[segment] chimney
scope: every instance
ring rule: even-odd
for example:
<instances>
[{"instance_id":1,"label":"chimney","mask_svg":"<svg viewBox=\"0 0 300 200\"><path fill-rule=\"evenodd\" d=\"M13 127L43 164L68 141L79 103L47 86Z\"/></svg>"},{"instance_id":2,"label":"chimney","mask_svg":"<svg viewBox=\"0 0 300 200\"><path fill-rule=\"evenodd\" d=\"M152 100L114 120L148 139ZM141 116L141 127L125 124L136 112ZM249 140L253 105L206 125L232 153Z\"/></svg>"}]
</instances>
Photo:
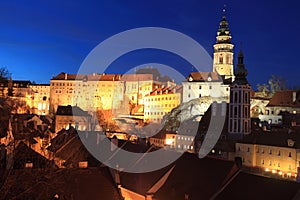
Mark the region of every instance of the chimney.
<instances>
[{"instance_id":1,"label":"chimney","mask_svg":"<svg viewBox=\"0 0 300 200\"><path fill-rule=\"evenodd\" d=\"M65 74L65 80L67 80L67 78L68 74L66 72Z\"/></svg>"},{"instance_id":2,"label":"chimney","mask_svg":"<svg viewBox=\"0 0 300 200\"><path fill-rule=\"evenodd\" d=\"M114 137L111 139L111 151L113 151L118 148L118 140L116 136L112 136Z\"/></svg>"},{"instance_id":3,"label":"chimney","mask_svg":"<svg viewBox=\"0 0 300 200\"><path fill-rule=\"evenodd\" d=\"M295 102L296 100L296 95L297 97L295 90L292 95L294 95L292 97L292 101Z\"/></svg>"}]
</instances>

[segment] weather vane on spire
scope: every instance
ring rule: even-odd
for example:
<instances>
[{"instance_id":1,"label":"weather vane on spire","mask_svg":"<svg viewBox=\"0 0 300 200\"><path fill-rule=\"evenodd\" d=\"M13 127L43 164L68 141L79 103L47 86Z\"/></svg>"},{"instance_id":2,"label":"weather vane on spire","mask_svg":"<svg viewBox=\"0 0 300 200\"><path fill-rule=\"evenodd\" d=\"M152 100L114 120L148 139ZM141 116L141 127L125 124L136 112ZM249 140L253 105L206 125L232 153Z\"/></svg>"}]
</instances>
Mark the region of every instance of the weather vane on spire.
<instances>
[{"instance_id":1,"label":"weather vane on spire","mask_svg":"<svg viewBox=\"0 0 300 200\"><path fill-rule=\"evenodd\" d=\"M223 16L227 15L226 14L226 4L224 4L223 9Z\"/></svg>"}]
</instances>

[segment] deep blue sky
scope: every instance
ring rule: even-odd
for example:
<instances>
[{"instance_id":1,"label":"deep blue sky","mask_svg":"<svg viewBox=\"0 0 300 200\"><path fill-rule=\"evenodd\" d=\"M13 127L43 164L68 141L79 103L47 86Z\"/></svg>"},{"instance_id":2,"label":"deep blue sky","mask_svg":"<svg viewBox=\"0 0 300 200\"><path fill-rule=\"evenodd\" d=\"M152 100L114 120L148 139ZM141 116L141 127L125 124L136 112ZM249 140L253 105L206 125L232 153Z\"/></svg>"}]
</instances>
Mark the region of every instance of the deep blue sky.
<instances>
[{"instance_id":1,"label":"deep blue sky","mask_svg":"<svg viewBox=\"0 0 300 200\"><path fill-rule=\"evenodd\" d=\"M134 28L151 26L169 28L183 33L198 41L212 55L217 30L222 14L223 3L227 3L227 18L229 22L236 54L239 50L239 45L242 41L249 82L256 88L256 83L266 83L272 74L283 76L287 81L288 85L300 85L300 66L299 61L300 37L298 36L300 32L300 2L290 0L282 1L261 1L257 0L247 1L234 0L230 1L168 0L151 1L131 0L97 0L63 1L53 0L49 1L31 0L26 1L2 0L0 4L0 67L5 66L12 73L13 79L25 79L42 83L48 83L51 77L63 71L69 73L76 73L82 61L93 48L108 37L123 31ZM125 69L145 63L159 62L177 68L187 76L192 67L187 63L173 55L155 50L142 50L123 56L114 63L109 72L122 73Z\"/></svg>"}]
</instances>

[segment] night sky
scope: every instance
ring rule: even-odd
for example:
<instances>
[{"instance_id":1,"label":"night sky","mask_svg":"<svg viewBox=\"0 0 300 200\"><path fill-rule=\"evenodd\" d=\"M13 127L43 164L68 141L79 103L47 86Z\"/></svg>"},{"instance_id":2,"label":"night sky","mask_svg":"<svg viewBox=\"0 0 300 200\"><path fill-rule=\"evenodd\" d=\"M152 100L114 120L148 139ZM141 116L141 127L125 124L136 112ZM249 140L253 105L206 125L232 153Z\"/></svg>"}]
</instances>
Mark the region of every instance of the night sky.
<instances>
[{"instance_id":1,"label":"night sky","mask_svg":"<svg viewBox=\"0 0 300 200\"><path fill-rule=\"evenodd\" d=\"M63 1L53 0L49 1L31 0L26 1L2 0L0 4L0 67L7 67L12 74L13 79L31 80L40 83L48 83L52 76L61 72L76 73L83 60L96 45L113 35L129 29L141 27L162 27L176 30L189 36L199 42L212 56L217 29L222 16L223 3L227 4L227 14L232 36L232 41L235 45L235 59L240 47L241 41L245 59L245 63L249 73L248 78L251 85L256 89L256 83L266 83L272 74L284 77L287 81L287 86L300 86L300 67L299 60L300 39L299 35L300 31L300 2L291 0L281 1L261 1L257 0L247 1L230 1L168 0L152 1L130 0L98 0ZM125 55L116 60L109 68L108 73L124 73L130 68L147 63L161 63L175 68L186 76L192 69L189 63L173 54L158 50L139 50Z\"/></svg>"}]
</instances>

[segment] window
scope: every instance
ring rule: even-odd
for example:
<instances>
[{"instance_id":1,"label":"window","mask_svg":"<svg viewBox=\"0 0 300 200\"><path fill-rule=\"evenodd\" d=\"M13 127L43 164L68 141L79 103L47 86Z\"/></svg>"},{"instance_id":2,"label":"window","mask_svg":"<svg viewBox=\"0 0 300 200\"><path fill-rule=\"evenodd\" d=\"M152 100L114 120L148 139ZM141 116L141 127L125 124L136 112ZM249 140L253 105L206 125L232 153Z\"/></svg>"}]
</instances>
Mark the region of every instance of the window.
<instances>
[{"instance_id":1,"label":"window","mask_svg":"<svg viewBox=\"0 0 300 200\"><path fill-rule=\"evenodd\" d=\"M199 89L202 89L202 86L200 84Z\"/></svg>"},{"instance_id":2,"label":"window","mask_svg":"<svg viewBox=\"0 0 300 200\"><path fill-rule=\"evenodd\" d=\"M209 86L209 89L212 89L212 86Z\"/></svg>"},{"instance_id":3,"label":"window","mask_svg":"<svg viewBox=\"0 0 300 200\"><path fill-rule=\"evenodd\" d=\"M278 167L280 167L280 162L278 162Z\"/></svg>"},{"instance_id":4,"label":"window","mask_svg":"<svg viewBox=\"0 0 300 200\"><path fill-rule=\"evenodd\" d=\"M270 148L269 153L271 156L272 154L272 150Z\"/></svg>"},{"instance_id":5,"label":"window","mask_svg":"<svg viewBox=\"0 0 300 200\"><path fill-rule=\"evenodd\" d=\"M264 160L261 160L261 164L264 165Z\"/></svg>"},{"instance_id":6,"label":"window","mask_svg":"<svg viewBox=\"0 0 300 200\"><path fill-rule=\"evenodd\" d=\"M188 94L188 98L192 97L190 96L192 95Z\"/></svg>"},{"instance_id":7,"label":"window","mask_svg":"<svg viewBox=\"0 0 300 200\"><path fill-rule=\"evenodd\" d=\"M288 156L291 157L292 157L291 152L289 152Z\"/></svg>"},{"instance_id":8,"label":"window","mask_svg":"<svg viewBox=\"0 0 300 200\"><path fill-rule=\"evenodd\" d=\"M191 87L191 86L188 87L190 91Z\"/></svg>"},{"instance_id":9,"label":"window","mask_svg":"<svg viewBox=\"0 0 300 200\"><path fill-rule=\"evenodd\" d=\"M221 57L219 59L219 63L222 64L223 64L223 58L221 54Z\"/></svg>"},{"instance_id":10,"label":"window","mask_svg":"<svg viewBox=\"0 0 300 200\"><path fill-rule=\"evenodd\" d=\"M250 148L248 146L247 151L248 152L250 152Z\"/></svg>"},{"instance_id":11,"label":"window","mask_svg":"<svg viewBox=\"0 0 300 200\"><path fill-rule=\"evenodd\" d=\"M269 162L269 166L272 166L272 161L270 160Z\"/></svg>"},{"instance_id":12,"label":"window","mask_svg":"<svg viewBox=\"0 0 300 200\"><path fill-rule=\"evenodd\" d=\"M278 156L282 155L281 154L280 149L278 152Z\"/></svg>"},{"instance_id":13,"label":"window","mask_svg":"<svg viewBox=\"0 0 300 200\"><path fill-rule=\"evenodd\" d=\"M201 96L201 94L199 94L199 99Z\"/></svg>"}]
</instances>

